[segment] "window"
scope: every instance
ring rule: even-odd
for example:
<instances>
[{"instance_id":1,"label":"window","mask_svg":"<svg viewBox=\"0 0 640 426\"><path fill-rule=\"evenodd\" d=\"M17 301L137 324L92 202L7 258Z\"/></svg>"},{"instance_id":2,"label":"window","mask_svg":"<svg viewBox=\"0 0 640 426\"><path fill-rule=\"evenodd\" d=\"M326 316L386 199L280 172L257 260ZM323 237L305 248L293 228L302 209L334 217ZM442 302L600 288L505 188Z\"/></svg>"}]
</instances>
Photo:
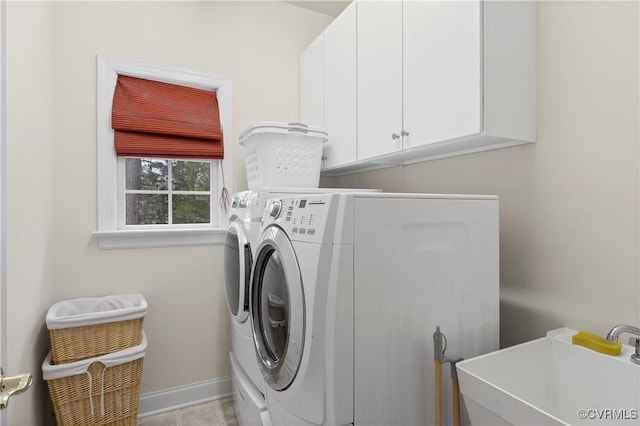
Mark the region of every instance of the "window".
<instances>
[{"instance_id":1,"label":"window","mask_svg":"<svg viewBox=\"0 0 640 426\"><path fill-rule=\"evenodd\" d=\"M231 80L222 76L116 58L98 56L98 232L99 246L104 249L195 245L223 243L226 230L225 215L220 202L224 184L230 192L232 187L231 108ZM114 147L114 132L111 126L111 104L118 75L122 75L206 90L215 90L218 99L223 136L225 156L224 160L215 160L180 158L154 158L127 156L117 156Z\"/></svg>"},{"instance_id":2,"label":"window","mask_svg":"<svg viewBox=\"0 0 640 426\"><path fill-rule=\"evenodd\" d=\"M187 225L191 224L206 225L215 222L212 189L212 161L174 160L151 158L132 158L128 157L124 159L124 208L118 210L123 216L122 227L157 225Z\"/></svg>"}]
</instances>

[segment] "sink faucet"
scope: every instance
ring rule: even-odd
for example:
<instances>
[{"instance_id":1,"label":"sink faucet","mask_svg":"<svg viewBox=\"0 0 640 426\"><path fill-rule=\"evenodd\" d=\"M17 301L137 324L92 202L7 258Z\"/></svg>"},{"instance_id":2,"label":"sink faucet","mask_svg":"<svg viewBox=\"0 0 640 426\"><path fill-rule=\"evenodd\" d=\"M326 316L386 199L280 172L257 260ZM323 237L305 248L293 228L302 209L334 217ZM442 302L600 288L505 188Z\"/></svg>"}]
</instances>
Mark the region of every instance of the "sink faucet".
<instances>
[{"instance_id":1,"label":"sink faucet","mask_svg":"<svg viewBox=\"0 0 640 426\"><path fill-rule=\"evenodd\" d=\"M607 340L614 342L618 342L618 338L621 333L626 332L634 334L640 338L640 328L635 327L628 325L620 324L612 328L607 335Z\"/></svg>"},{"instance_id":2,"label":"sink faucet","mask_svg":"<svg viewBox=\"0 0 640 426\"><path fill-rule=\"evenodd\" d=\"M615 326L611 329L607 335L607 340L614 342L618 342L618 338L621 333L625 332L636 335L636 337L629 340L629 343L635 345L635 354L631 354L631 361L635 363L640 365L640 328L627 325L620 324Z\"/></svg>"}]
</instances>

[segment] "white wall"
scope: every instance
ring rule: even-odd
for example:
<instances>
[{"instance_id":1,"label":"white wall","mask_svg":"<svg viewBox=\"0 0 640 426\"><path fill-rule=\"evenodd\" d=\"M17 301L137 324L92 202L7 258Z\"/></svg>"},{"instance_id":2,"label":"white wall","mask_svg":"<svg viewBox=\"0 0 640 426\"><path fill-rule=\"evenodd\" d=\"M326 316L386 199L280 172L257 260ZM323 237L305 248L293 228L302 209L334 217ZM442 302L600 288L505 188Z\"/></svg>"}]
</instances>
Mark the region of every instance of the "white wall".
<instances>
[{"instance_id":1,"label":"white wall","mask_svg":"<svg viewBox=\"0 0 640 426\"><path fill-rule=\"evenodd\" d=\"M534 144L323 180L324 185L363 187L380 187L388 191L498 194L500 198L501 266L501 344L505 346L542 336L548 330L564 325L604 334L616 323L640 324L639 244L639 139L640 121L639 17L638 2L543 2L537 4L538 103L537 110L538 143Z\"/></svg>"},{"instance_id":2,"label":"white wall","mask_svg":"<svg viewBox=\"0 0 640 426\"><path fill-rule=\"evenodd\" d=\"M7 169L6 222L7 265L6 270L7 300L7 357L3 366L8 374L30 372L34 374L34 384L28 393L12 398L6 412L8 425L30 425L43 424L46 416L46 388L41 380L40 366L48 350L48 333L44 324L45 312L54 299L53 254L54 250L53 231L53 158L52 81L51 4L37 3L28 7L9 1L6 8L6 165Z\"/></svg>"},{"instance_id":3,"label":"white wall","mask_svg":"<svg viewBox=\"0 0 640 426\"><path fill-rule=\"evenodd\" d=\"M329 23L331 17L280 2L10 2L7 7L8 81L8 246L9 360L6 365L13 370L38 370L48 343L44 326L45 311L54 301L121 292L142 292L151 305L144 324L150 341L145 361L142 394L230 375L228 355L230 348L229 317L224 295L222 246L101 251L91 233L96 230L96 54L103 54L229 75L233 80L234 136L257 120L293 121L298 118L298 57L303 48ZM44 424L44 384L38 380L34 390L15 399L16 409L10 411L9 424ZM236 146L235 190L246 189L243 151Z\"/></svg>"}]
</instances>

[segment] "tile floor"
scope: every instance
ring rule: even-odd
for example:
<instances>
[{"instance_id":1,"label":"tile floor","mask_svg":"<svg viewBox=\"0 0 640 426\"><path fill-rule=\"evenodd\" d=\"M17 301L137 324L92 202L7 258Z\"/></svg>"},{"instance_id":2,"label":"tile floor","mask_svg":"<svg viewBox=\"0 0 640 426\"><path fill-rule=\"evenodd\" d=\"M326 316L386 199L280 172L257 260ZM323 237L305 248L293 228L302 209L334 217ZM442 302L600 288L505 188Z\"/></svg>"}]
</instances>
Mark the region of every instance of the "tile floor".
<instances>
[{"instance_id":1,"label":"tile floor","mask_svg":"<svg viewBox=\"0 0 640 426\"><path fill-rule=\"evenodd\" d=\"M232 397L222 399L157 415L138 420L138 426L237 426L237 424Z\"/></svg>"}]
</instances>

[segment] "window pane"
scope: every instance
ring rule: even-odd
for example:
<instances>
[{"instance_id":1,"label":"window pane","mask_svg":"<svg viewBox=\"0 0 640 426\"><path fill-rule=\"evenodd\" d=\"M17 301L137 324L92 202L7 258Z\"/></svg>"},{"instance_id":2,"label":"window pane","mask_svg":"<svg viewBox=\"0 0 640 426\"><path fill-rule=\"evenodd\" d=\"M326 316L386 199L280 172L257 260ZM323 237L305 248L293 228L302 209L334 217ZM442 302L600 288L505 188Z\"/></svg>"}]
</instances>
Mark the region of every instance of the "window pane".
<instances>
[{"instance_id":1,"label":"window pane","mask_svg":"<svg viewBox=\"0 0 640 426\"><path fill-rule=\"evenodd\" d=\"M168 195L158 194L126 194L126 225L157 224L168 224Z\"/></svg>"},{"instance_id":2,"label":"window pane","mask_svg":"<svg viewBox=\"0 0 640 426\"><path fill-rule=\"evenodd\" d=\"M206 195L173 195L172 201L173 215L173 224L199 223L210 223L210 196Z\"/></svg>"},{"instance_id":3,"label":"window pane","mask_svg":"<svg viewBox=\"0 0 640 426\"><path fill-rule=\"evenodd\" d=\"M126 190L168 190L168 164L167 160L150 159L140 158L126 158L126 170L125 174L126 178Z\"/></svg>"},{"instance_id":4,"label":"window pane","mask_svg":"<svg viewBox=\"0 0 640 426\"><path fill-rule=\"evenodd\" d=\"M173 189L177 191L210 191L210 174L211 162L181 161L172 161L173 179Z\"/></svg>"}]
</instances>

